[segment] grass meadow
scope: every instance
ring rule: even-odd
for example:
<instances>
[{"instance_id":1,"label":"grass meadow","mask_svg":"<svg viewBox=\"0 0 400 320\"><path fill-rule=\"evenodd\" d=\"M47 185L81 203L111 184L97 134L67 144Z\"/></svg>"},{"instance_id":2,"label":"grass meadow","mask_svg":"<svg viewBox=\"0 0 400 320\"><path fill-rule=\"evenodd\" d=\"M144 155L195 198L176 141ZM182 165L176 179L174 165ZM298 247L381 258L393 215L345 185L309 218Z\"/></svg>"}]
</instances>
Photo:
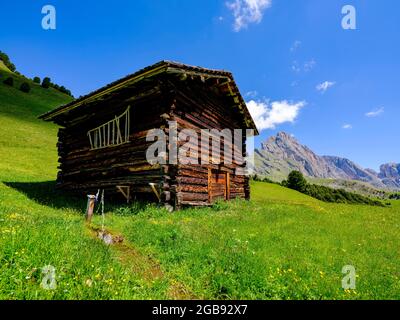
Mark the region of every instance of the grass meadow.
<instances>
[{"instance_id":1,"label":"grass meadow","mask_svg":"<svg viewBox=\"0 0 400 320\"><path fill-rule=\"evenodd\" d=\"M153 204L118 207L106 203L105 227L113 233L125 237L122 243L108 246L98 239L92 228L102 226L102 216L96 216L91 227L85 224L83 215L86 207L85 199L73 199L54 191L54 181L57 173L56 126L37 120L38 115L60 104L68 102L70 98L52 89L43 89L35 84L28 95L1 82L0 87L0 262L0 299L400 299L400 201L392 201L391 207L378 207L324 203L294 191L273 184L255 183L251 184L252 200L217 204L210 208L182 210L171 214ZM353 265L357 271L356 290L343 290L342 285L342 268L346 265ZM55 268L56 289L44 290L41 286L44 275L41 268L49 265ZM8 72L0 70L2 80Z\"/></svg>"}]
</instances>

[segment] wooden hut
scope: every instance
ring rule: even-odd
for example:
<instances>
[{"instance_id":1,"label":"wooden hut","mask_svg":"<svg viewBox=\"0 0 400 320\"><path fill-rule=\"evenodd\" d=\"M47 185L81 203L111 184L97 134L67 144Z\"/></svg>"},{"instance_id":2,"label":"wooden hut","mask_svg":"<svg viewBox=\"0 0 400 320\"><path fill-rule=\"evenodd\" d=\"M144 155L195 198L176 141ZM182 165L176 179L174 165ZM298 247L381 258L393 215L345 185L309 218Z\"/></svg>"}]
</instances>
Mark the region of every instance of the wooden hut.
<instances>
[{"instance_id":1,"label":"wooden hut","mask_svg":"<svg viewBox=\"0 0 400 320\"><path fill-rule=\"evenodd\" d=\"M198 131L202 129L253 129L257 135L257 129L233 78L230 72L201 68L168 61L161 61L78 99L44 114L39 117L46 121L51 121L61 126L58 135L59 172L57 179L57 187L63 190L85 193L92 193L100 189L106 190L106 194L123 195L128 200L145 197L180 208L186 205L209 205L217 199L250 198L249 178L245 175L239 174L237 169L245 168L245 163L219 164L199 162L199 164L163 163L149 163L146 157L146 152L153 143L146 138L150 130L160 128L169 137L170 124L175 121L179 132L183 129L188 128ZM243 133L241 156L245 156L246 137ZM211 159L215 149L211 148Z\"/></svg>"}]
</instances>

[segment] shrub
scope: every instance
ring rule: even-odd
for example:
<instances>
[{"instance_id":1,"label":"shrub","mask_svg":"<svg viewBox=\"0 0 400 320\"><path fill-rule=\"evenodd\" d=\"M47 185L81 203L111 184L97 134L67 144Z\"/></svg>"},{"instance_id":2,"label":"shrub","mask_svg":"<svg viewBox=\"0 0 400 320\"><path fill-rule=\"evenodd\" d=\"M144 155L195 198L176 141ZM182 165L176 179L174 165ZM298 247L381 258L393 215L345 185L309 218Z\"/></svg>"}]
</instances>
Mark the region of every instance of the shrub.
<instances>
[{"instance_id":1,"label":"shrub","mask_svg":"<svg viewBox=\"0 0 400 320\"><path fill-rule=\"evenodd\" d=\"M343 189L335 189L324 186L317 185L313 184L308 184L304 177L299 171L294 171L289 174L287 182L285 179L281 184L284 186L301 192L319 200L326 202L336 203L359 204L363 204L375 206L384 206L382 202L357 194L349 192Z\"/></svg>"},{"instance_id":2,"label":"shrub","mask_svg":"<svg viewBox=\"0 0 400 320\"><path fill-rule=\"evenodd\" d=\"M48 89L50 87L51 83L51 79L49 77L45 77L42 82L41 86L44 88Z\"/></svg>"},{"instance_id":3,"label":"shrub","mask_svg":"<svg viewBox=\"0 0 400 320\"><path fill-rule=\"evenodd\" d=\"M22 92L29 93L31 89L30 85L26 82L23 82L20 87L20 89Z\"/></svg>"},{"instance_id":4,"label":"shrub","mask_svg":"<svg viewBox=\"0 0 400 320\"><path fill-rule=\"evenodd\" d=\"M11 86L14 86L14 79L11 77L9 77L4 80L4 84Z\"/></svg>"},{"instance_id":5,"label":"shrub","mask_svg":"<svg viewBox=\"0 0 400 320\"><path fill-rule=\"evenodd\" d=\"M66 86L61 86L57 84L51 82L50 78L46 77L47 78L44 78L42 83L42 87L47 88L51 87L62 93L66 94L72 97L73 97L71 91L66 88L64 87Z\"/></svg>"},{"instance_id":6,"label":"shrub","mask_svg":"<svg viewBox=\"0 0 400 320\"><path fill-rule=\"evenodd\" d=\"M322 201L334 203L360 204L372 205L373 206L384 206L380 201L376 200L357 194L346 191L342 189L334 189L324 186L310 184L306 186L306 187L303 193Z\"/></svg>"},{"instance_id":7,"label":"shrub","mask_svg":"<svg viewBox=\"0 0 400 320\"><path fill-rule=\"evenodd\" d=\"M33 82L39 84L41 83L41 79L40 78L36 76L35 78L34 76Z\"/></svg>"},{"instance_id":8,"label":"shrub","mask_svg":"<svg viewBox=\"0 0 400 320\"><path fill-rule=\"evenodd\" d=\"M63 86L60 86L58 90L63 93L68 94L66 95L72 96L72 95L71 91L67 89Z\"/></svg>"},{"instance_id":9,"label":"shrub","mask_svg":"<svg viewBox=\"0 0 400 320\"><path fill-rule=\"evenodd\" d=\"M292 171L289 175L287 181L287 187L301 192L304 192L307 185L307 182L302 173L298 171Z\"/></svg>"},{"instance_id":10,"label":"shrub","mask_svg":"<svg viewBox=\"0 0 400 320\"><path fill-rule=\"evenodd\" d=\"M400 193L394 193L390 195L389 194L389 199L394 200L400 200Z\"/></svg>"}]
</instances>

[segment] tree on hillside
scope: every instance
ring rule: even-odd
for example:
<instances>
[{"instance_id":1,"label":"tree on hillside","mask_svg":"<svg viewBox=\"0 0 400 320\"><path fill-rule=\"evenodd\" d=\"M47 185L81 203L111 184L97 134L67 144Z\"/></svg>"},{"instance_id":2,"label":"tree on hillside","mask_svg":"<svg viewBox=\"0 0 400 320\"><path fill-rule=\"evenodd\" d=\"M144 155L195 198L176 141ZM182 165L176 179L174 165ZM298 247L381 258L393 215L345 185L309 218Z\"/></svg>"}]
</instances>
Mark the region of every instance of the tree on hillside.
<instances>
[{"instance_id":1,"label":"tree on hillside","mask_svg":"<svg viewBox=\"0 0 400 320\"><path fill-rule=\"evenodd\" d=\"M57 84L53 83L51 83L50 86L62 93L66 94L72 97L74 96L72 94L71 91L66 88L64 87L66 86L61 86Z\"/></svg>"},{"instance_id":2,"label":"tree on hillside","mask_svg":"<svg viewBox=\"0 0 400 320\"><path fill-rule=\"evenodd\" d=\"M308 184L302 173L298 171L292 171L289 175L286 183L288 188L290 188L298 191L303 192L305 191Z\"/></svg>"},{"instance_id":3,"label":"tree on hillside","mask_svg":"<svg viewBox=\"0 0 400 320\"><path fill-rule=\"evenodd\" d=\"M9 69L14 72L16 70L16 66L11 62L8 56L8 55L1 51L0 52L0 60L2 60L5 66Z\"/></svg>"},{"instance_id":4,"label":"tree on hillside","mask_svg":"<svg viewBox=\"0 0 400 320\"><path fill-rule=\"evenodd\" d=\"M23 82L20 87L20 89L22 92L29 93L31 89L30 85L26 82Z\"/></svg>"},{"instance_id":5,"label":"tree on hillside","mask_svg":"<svg viewBox=\"0 0 400 320\"><path fill-rule=\"evenodd\" d=\"M39 84L40 84L41 80L40 78L36 76L35 78L34 76L33 82Z\"/></svg>"},{"instance_id":6,"label":"tree on hillside","mask_svg":"<svg viewBox=\"0 0 400 320\"><path fill-rule=\"evenodd\" d=\"M45 77L42 82L42 86L41 84L42 87L47 89L48 88L51 86L51 79L49 77Z\"/></svg>"},{"instance_id":7,"label":"tree on hillside","mask_svg":"<svg viewBox=\"0 0 400 320\"><path fill-rule=\"evenodd\" d=\"M4 84L11 86L14 86L14 79L11 77L9 77L4 80Z\"/></svg>"},{"instance_id":8,"label":"tree on hillside","mask_svg":"<svg viewBox=\"0 0 400 320\"><path fill-rule=\"evenodd\" d=\"M60 92L67 94L67 95L72 96L72 95L71 91L63 86L62 85L59 89Z\"/></svg>"}]
</instances>

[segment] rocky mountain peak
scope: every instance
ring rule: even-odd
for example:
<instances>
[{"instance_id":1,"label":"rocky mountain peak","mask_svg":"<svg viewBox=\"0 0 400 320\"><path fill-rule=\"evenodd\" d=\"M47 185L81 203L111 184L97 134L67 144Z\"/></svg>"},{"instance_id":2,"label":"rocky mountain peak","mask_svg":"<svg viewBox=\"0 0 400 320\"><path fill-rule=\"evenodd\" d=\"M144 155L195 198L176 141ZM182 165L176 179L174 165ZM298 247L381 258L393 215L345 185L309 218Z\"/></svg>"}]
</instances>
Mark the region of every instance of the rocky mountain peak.
<instances>
[{"instance_id":1,"label":"rocky mountain peak","mask_svg":"<svg viewBox=\"0 0 400 320\"><path fill-rule=\"evenodd\" d=\"M294 170L298 170L307 176L315 178L351 180L356 180L368 183L377 188L393 188L400 187L400 165L396 164L389 164L381 166L381 171L379 174L369 169L365 169L348 159L335 156L319 156L306 146L299 143L295 137L285 132L280 132L275 136L269 137L266 142L262 143L260 150L256 150L255 155L255 167L256 173L266 176L278 181L285 179L290 172Z\"/></svg>"},{"instance_id":2,"label":"rocky mountain peak","mask_svg":"<svg viewBox=\"0 0 400 320\"><path fill-rule=\"evenodd\" d=\"M261 147L262 149L266 149L273 144L276 144L282 146L290 146L294 144L299 144L295 138L291 135L287 133L283 132L279 132L276 136L273 136L269 137L267 141L263 143L262 143Z\"/></svg>"},{"instance_id":3,"label":"rocky mountain peak","mask_svg":"<svg viewBox=\"0 0 400 320\"><path fill-rule=\"evenodd\" d=\"M400 178L400 164L392 163L387 163L389 164L384 164L380 166L380 170L379 177L382 178Z\"/></svg>"},{"instance_id":4,"label":"rocky mountain peak","mask_svg":"<svg viewBox=\"0 0 400 320\"><path fill-rule=\"evenodd\" d=\"M400 163L387 163L389 164L384 164L380 166L380 171L378 175L378 176L383 182L386 185L393 189L400 189Z\"/></svg>"}]
</instances>

